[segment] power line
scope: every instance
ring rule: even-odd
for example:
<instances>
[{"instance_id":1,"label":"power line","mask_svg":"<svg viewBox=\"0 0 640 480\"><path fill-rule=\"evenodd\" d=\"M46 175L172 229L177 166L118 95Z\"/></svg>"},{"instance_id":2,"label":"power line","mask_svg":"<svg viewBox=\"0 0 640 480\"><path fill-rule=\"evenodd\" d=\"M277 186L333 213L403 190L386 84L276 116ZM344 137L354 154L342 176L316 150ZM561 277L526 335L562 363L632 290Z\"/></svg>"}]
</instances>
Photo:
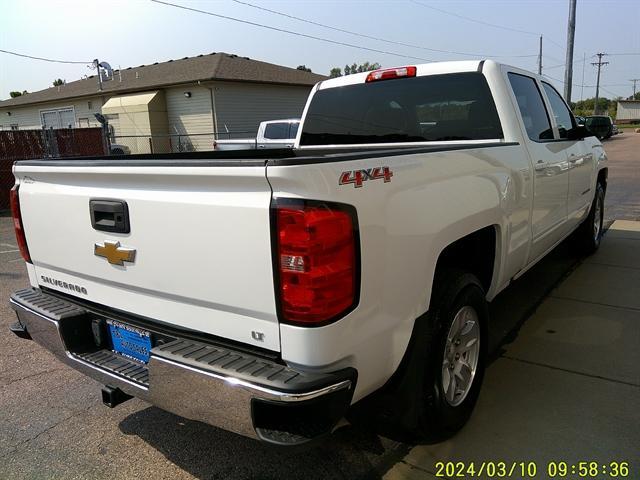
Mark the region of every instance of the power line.
<instances>
[{"instance_id":1,"label":"power line","mask_svg":"<svg viewBox=\"0 0 640 480\"><path fill-rule=\"evenodd\" d=\"M93 62L91 61L84 62L80 61L69 61L53 59L28 55L6 50L0 49L0 52L20 57L49 62L53 63L70 64L90 64Z\"/></svg>"},{"instance_id":2,"label":"power line","mask_svg":"<svg viewBox=\"0 0 640 480\"><path fill-rule=\"evenodd\" d=\"M151 0L152 2L185 10L212 16L219 18L279 32L316 40L324 42L358 49L400 57L428 62L433 62L433 60L420 57L412 56L390 51L381 50L373 48L338 41L285 29L233 17L198 9L160 0Z\"/></svg>"},{"instance_id":3,"label":"power line","mask_svg":"<svg viewBox=\"0 0 640 480\"><path fill-rule=\"evenodd\" d=\"M532 57L536 55L489 55L481 53L473 53L431 48L413 44L392 40L357 32L299 17L283 12L271 9L240 0L230 0L235 3L284 17L335 31L373 40L401 46L433 52L479 57L490 57L497 58L501 57L508 58L519 58Z\"/></svg>"},{"instance_id":4,"label":"power line","mask_svg":"<svg viewBox=\"0 0 640 480\"><path fill-rule=\"evenodd\" d=\"M493 27L525 34L539 36L540 32L534 32L512 28L487 22L458 14L425 4L416 0L409 0L413 3L421 6L427 8L449 15L469 21L487 26Z\"/></svg>"},{"instance_id":5,"label":"power line","mask_svg":"<svg viewBox=\"0 0 640 480\"><path fill-rule=\"evenodd\" d=\"M564 67L567 65L564 63L556 65L554 65L549 67L545 67L546 70L558 68L563 67ZM579 59L572 62L574 64L583 62L583 59ZM594 55L592 55L592 56L588 58L592 58L596 56Z\"/></svg>"},{"instance_id":6,"label":"power line","mask_svg":"<svg viewBox=\"0 0 640 480\"><path fill-rule=\"evenodd\" d=\"M606 92L607 92L612 95L616 98L618 97L622 98L622 96L617 94L616 93L609 90L605 88L601 85L600 88Z\"/></svg>"},{"instance_id":7,"label":"power line","mask_svg":"<svg viewBox=\"0 0 640 480\"><path fill-rule=\"evenodd\" d=\"M492 27L515 32L530 35L539 36L541 32L535 32L529 31L492 23L481 20L476 19L438 8L424 3L416 0L409 0L414 4L440 12L449 15L472 22ZM548 41L561 48L564 50L564 46L558 43L547 37L545 37Z\"/></svg>"},{"instance_id":8,"label":"power line","mask_svg":"<svg viewBox=\"0 0 640 480\"><path fill-rule=\"evenodd\" d=\"M564 80L553 77L548 75L549 74L544 73L543 76L553 80L561 83L564 84ZM572 83L572 86L578 87L582 87L583 85L579 85L574 83ZM595 87L592 85L585 85L583 86L586 87L590 87L588 88Z\"/></svg>"}]
</instances>

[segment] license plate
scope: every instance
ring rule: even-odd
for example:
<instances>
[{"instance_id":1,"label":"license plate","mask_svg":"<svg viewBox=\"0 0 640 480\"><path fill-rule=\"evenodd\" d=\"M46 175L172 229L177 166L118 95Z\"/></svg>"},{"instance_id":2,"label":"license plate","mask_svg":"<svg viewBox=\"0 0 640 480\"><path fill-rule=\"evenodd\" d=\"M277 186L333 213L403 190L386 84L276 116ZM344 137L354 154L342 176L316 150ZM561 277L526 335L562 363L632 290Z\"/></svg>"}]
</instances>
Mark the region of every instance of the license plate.
<instances>
[{"instance_id":1,"label":"license plate","mask_svg":"<svg viewBox=\"0 0 640 480\"><path fill-rule=\"evenodd\" d=\"M151 347L151 342L150 333L132 326L111 320L107 320L114 351L128 357L147 363L149 359Z\"/></svg>"}]
</instances>

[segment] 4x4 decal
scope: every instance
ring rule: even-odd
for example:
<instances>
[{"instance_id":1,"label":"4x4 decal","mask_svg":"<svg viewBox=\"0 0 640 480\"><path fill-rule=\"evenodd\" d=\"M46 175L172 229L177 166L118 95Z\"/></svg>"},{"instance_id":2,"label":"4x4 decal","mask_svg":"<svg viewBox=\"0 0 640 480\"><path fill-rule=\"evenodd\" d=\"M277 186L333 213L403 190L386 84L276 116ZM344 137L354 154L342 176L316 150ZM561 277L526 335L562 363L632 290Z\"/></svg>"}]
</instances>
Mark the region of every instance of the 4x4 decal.
<instances>
[{"instance_id":1,"label":"4x4 decal","mask_svg":"<svg viewBox=\"0 0 640 480\"><path fill-rule=\"evenodd\" d=\"M367 169L341 172L339 181L339 185L344 185L353 184L355 188L359 188L363 186L363 182L370 180L374 180L383 179L385 184L386 183L390 182L393 175L393 173L388 166L383 167L378 167Z\"/></svg>"}]
</instances>

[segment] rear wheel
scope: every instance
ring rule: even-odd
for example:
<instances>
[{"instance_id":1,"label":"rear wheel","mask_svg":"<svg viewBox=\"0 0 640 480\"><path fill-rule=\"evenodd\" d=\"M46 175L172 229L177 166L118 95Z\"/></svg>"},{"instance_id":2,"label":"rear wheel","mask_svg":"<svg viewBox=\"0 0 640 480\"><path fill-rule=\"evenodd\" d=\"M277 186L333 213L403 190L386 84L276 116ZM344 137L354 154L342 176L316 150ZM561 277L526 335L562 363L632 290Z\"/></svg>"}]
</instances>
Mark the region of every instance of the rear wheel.
<instances>
[{"instance_id":1,"label":"rear wheel","mask_svg":"<svg viewBox=\"0 0 640 480\"><path fill-rule=\"evenodd\" d=\"M430 309L428 313L417 320L410 348L405 361L403 377L396 393L402 396L400 403L402 410L398 423L404 434L415 440L430 441L440 441L453 435L468 421L477 400L484 374L487 348L486 328L488 315L487 304L482 286L474 275L458 269L448 269L436 276Z\"/></svg>"}]
</instances>

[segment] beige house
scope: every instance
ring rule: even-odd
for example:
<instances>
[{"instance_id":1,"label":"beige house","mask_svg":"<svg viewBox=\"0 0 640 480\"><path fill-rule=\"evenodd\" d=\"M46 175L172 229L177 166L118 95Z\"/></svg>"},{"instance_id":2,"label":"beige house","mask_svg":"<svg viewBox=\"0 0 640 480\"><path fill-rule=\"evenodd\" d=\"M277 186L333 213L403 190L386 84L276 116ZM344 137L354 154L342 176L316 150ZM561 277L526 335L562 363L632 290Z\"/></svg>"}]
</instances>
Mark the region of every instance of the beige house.
<instances>
[{"instance_id":1,"label":"beige house","mask_svg":"<svg viewBox=\"0 0 640 480\"><path fill-rule=\"evenodd\" d=\"M0 102L0 129L80 128L100 125L94 114L103 114L109 122L112 142L128 146L132 153L187 150L210 150L215 138L236 138L255 135L260 121L301 116L311 86L327 77L316 74L224 53L203 55L119 70L115 70L111 80L102 82L102 89L95 75L79 80Z\"/></svg>"}]
</instances>

